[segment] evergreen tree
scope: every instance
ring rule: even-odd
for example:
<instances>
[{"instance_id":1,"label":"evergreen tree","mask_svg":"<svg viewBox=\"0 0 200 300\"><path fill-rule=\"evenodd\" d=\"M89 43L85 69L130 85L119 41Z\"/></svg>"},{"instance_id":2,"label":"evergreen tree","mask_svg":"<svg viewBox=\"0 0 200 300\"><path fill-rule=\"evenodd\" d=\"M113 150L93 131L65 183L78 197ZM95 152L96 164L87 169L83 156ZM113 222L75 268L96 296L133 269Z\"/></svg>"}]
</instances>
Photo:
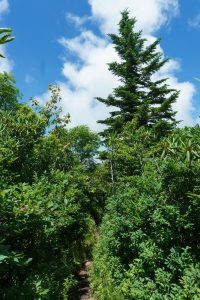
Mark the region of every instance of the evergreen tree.
<instances>
[{"instance_id":1,"label":"evergreen tree","mask_svg":"<svg viewBox=\"0 0 200 300\"><path fill-rule=\"evenodd\" d=\"M110 113L110 117L104 120L97 121L108 126L101 135L106 136L110 133L117 133L121 132L123 125L135 118L137 123L137 128L142 126L155 128L156 132L162 135L174 128L176 124L175 117L176 112L172 111L172 105L176 100L178 96L178 91L169 88L166 82L168 78L164 79L154 80L153 75L168 61L163 59L163 55L156 50L161 40L158 40L146 47L146 40L142 36L142 32L134 32L136 20L131 18L127 10L122 13L122 17L119 26L119 34L109 34L113 44L120 58L120 62L113 62L109 64L109 69L113 74L119 78L122 83L119 87L115 88L112 93L106 99L100 98L96 99L104 103L108 106L117 108Z\"/></svg>"}]
</instances>

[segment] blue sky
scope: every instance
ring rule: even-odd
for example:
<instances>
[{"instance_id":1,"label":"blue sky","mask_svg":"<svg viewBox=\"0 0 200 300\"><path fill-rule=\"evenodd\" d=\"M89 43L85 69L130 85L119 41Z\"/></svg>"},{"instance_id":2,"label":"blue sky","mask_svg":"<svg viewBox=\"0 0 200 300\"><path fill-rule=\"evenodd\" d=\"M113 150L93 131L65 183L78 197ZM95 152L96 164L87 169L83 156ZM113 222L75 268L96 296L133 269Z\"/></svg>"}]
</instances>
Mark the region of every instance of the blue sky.
<instances>
[{"instance_id":1,"label":"blue sky","mask_svg":"<svg viewBox=\"0 0 200 300\"><path fill-rule=\"evenodd\" d=\"M142 29L146 38L151 42L157 37L162 37L161 50L164 56L171 59L167 66L157 76L169 76L169 84L182 92L175 107L178 112L177 117L183 120L183 125L192 125L197 122L200 111L200 88L193 78L200 76L200 65L199 61L200 51L200 1L194 0L111 0L104 1L100 0L76 0L72 1L66 0L22 0L18 1L0 0L0 27L12 27L17 40L7 45L2 51L7 55L6 60L0 62L0 71L11 71L16 77L17 85L24 95L23 101L27 101L30 96L37 96L43 100L48 98L47 88L49 83L58 82L61 87L63 100L62 104L64 112L70 112L73 125L85 123L97 130L96 120L107 117L108 111L102 104L95 102L94 97L99 96L105 96L112 91L113 87L117 85L117 80L108 72L106 64L111 61L117 59L116 55L105 33L117 31L117 26L120 16L120 11L128 7L132 16L138 19L137 29Z\"/></svg>"}]
</instances>

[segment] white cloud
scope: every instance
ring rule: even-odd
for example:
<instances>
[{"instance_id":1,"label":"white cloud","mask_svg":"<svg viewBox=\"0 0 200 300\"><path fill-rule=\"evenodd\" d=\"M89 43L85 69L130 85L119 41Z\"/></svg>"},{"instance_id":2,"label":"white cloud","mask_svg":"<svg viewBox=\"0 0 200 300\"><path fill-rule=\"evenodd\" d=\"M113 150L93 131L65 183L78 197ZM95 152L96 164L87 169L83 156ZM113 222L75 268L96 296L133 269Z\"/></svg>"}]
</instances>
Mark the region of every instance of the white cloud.
<instances>
[{"instance_id":1,"label":"white cloud","mask_svg":"<svg viewBox=\"0 0 200 300\"><path fill-rule=\"evenodd\" d=\"M6 58L0 58L0 73L3 72L8 72L8 73L12 71L13 67L13 64L12 59L11 61L8 57L8 54L6 53L6 49L5 45L0 45L0 53Z\"/></svg>"},{"instance_id":2,"label":"white cloud","mask_svg":"<svg viewBox=\"0 0 200 300\"><path fill-rule=\"evenodd\" d=\"M117 31L117 25L120 19L120 13L125 9L129 9L130 13L132 17L136 17L137 21L137 29L142 29L144 33L152 33L159 29L162 25L167 24L172 17L178 14L178 0L118 0L114 0L104 1L102 6L102 0L88 0L91 6L93 17L99 21L101 29L103 33L109 33Z\"/></svg>"},{"instance_id":3,"label":"white cloud","mask_svg":"<svg viewBox=\"0 0 200 300\"><path fill-rule=\"evenodd\" d=\"M1 19L3 14L8 12L9 10L9 4L8 0L0 0L0 19Z\"/></svg>"},{"instance_id":4,"label":"white cloud","mask_svg":"<svg viewBox=\"0 0 200 300\"><path fill-rule=\"evenodd\" d=\"M82 17L75 15L71 13L66 13L66 20L72 22L76 27L80 27L88 21L91 20L91 17L90 17L86 15L82 16Z\"/></svg>"},{"instance_id":5,"label":"white cloud","mask_svg":"<svg viewBox=\"0 0 200 300\"><path fill-rule=\"evenodd\" d=\"M155 76L155 79L168 78L167 84L168 84L170 88L180 91L177 101L173 105L173 109L177 112L176 117L177 120L182 122L178 125L181 127L194 125L196 123L192 115L195 110L194 106L193 105L193 98L196 92L195 88L193 84L187 81L185 82L181 82L175 77L175 73L181 69L180 63L176 60L170 59L159 71ZM163 50L161 48L160 51L164 54Z\"/></svg>"},{"instance_id":6,"label":"white cloud","mask_svg":"<svg viewBox=\"0 0 200 300\"><path fill-rule=\"evenodd\" d=\"M173 108L176 112L177 110L177 114L176 116L177 120L181 120L180 127L194 125L196 122L192 115L195 110L194 106L193 105L193 99L194 95L196 92L195 88L193 84L189 82L178 82L177 78L173 77L170 77L168 83L169 81L170 87L180 91L180 94L176 103L174 103Z\"/></svg>"},{"instance_id":7,"label":"white cloud","mask_svg":"<svg viewBox=\"0 0 200 300\"><path fill-rule=\"evenodd\" d=\"M107 95L110 91L111 87L116 85L116 80L108 70L107 62L108 63L114 60L118 60L117 54L115 52L111 44L110 44L105 40L95 35L90 31L82 33L79 37L72 39L61 39L60 42L65 48L67 52L71 52L78 57L81 63L75 63L65 62L63 66L62 72L74 90L83 90L87 91L91 98L101 95L102 97Z\"/></svg>"},{"instance_id":8,"label":"white cloud","mask_svg":"<svg viewBox=\"0 0 200 300\"><path fill-rule=\"evenodd\" d=\"M194 18L189 20L188 23L189 27L194 28L195 28L199 29L200 27L200 12L199 14L194 17Z\"/></svg>"},{"instance_id":9,"label":"white cloud","mask_svg":"<svg viewBox=\"0 0 200 300\"><path fill-rule=\"evenodd\" d=\"M30 74L26 74L24 80L26 84L30 85L34 82L35 82L36 79L31 75Z\"/></svg>"},{"instance_id":10,"label":"white cloud","mask_svg":"<svg viewBox=\"0 0 200 300\"><path fill-rule=\"evenodd\" d=\"M102 104L98 102L98 103L92 99L86 90L82 89L77 90L74 92L65 84L64 83L60 83L61 91L61 96L63 100L62 104L64 112L69 112L71 117L71 122L69 126L72 126L84 124L88 124L93 130L98 131L98 130L103 127L99 125L96 121L100 119L105 119L108 115L108 110L105 105Z\"/></svg>"},{"instance_id":11,"label":"white cloud","mask_svg":"<svg viewBox=\"0 0 200 300\"><path fill-rule=\"evenodd\" d=\"M181 82L175 77L175 73L180 70L181 67L178 61L174 60L171 59L161 68L157 74L156 73L155 79L168 78L167 84L168 84L170 88L180 91L180 93L177 100L173 105L173 109L177 112L176 119L182 122L178 125L181 127L194 125L195 121L192 115L195 110L194 106L193 105L193 98L196 92L195 88L193 84L187 81L183 82Z\"/></svg>"},{"instance_id":12,"label":"white cloud","mask_svg":"<svg viewBox=\"0 0 200 300\"><path fill-rule=\"evenodd\" d=\"M181 67L179 62L177 60L171 59L169 60L168 60L162 68L161 67L160 73L164 74L166 76L168 74L170 74L170 76L176 72L176 71L180 71Z\"/></svg>"},{"instance_id":13,"label":"white cloud","mask_svg":"<svg viewBox=\"0 0 200 300\"><path fill-rule=\"evenodd\" d=\"M106 97L117 84L117 80L108 70L107 63L118 59L117 55L114 50L111 44L105 40L95 35L90 31L86 31L79 36L73 39L66 39L62 38L60 42L65 48L67 52L71 52L78 57L79 61L77 64L69 62L65 62L63 66L62 72L68 83L61 83L62 96L63 100L63 107L65 112L69 112L71 116L71 125L80 124L87 124L95 130L101 126L95 122L98 120L105 119L108 115L108 111L107 107L94 99L98 96Z\"/></svg>"}]
</instances>

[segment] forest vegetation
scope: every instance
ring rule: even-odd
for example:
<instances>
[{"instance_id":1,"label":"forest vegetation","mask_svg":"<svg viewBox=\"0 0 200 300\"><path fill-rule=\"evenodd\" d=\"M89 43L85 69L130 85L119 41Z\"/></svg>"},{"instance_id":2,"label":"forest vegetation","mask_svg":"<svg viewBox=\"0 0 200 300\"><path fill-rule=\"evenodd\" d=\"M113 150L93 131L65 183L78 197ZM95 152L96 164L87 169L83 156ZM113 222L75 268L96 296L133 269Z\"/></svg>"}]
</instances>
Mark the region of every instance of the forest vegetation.
<instances>
[{"instance_id":1,"label":"forest vegetation","mask_svg":"<svg viewBox=\"0 0 200 300\"><path fill-rule=\"evenodd\" d=\"M77 300L77 273L86 258L94 260L90 275L90 283L95 300L200 300L200 126L180 128L173 106L180 93L169 86L167 78L158 78L157 73L167 62L158 50L160 39L148 45L141 32L135 30L136 20L131 18L128 11L123 11L118 34L110 34L110 38L121 61L109 63L109 69L119 80L119 84L106 99L96 98L110 108L110 115L107 119L97 121L105 126L101 133L92 132L86 125L69 128L70 115L63 115L61 106L60 87L54 84L49 85L49 99L43 106L33 97L30 104L23 102L21 93L16 86L16 81L12 74L0 73L0 300L52 299ZM11 29L0 29L0 45L13 40Z\"/></svg>"}]
</instances>

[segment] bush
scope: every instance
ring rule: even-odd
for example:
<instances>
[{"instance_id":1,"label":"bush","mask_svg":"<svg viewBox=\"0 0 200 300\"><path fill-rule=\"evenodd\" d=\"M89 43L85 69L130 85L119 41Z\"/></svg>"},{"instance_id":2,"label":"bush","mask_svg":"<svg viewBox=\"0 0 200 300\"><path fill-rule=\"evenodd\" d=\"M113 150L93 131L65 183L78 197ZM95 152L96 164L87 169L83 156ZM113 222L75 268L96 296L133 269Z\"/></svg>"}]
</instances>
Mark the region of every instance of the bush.
<instances>
[{"instance_id":1,"label":"bush","mask_svg":"<svg viewBox=\"0 0 200 300\"><path fill-rule=\"evenodd\" d=\"M91 275L92 284L98 299L106 299L107 284L104 278L108 278L111 291L121 291L123 299L197 299L200 291L199 278L199 265L198 265L200 250L199 221L200 207L199 203L200 169L200 160L194 156L189 162L184 154L190 149L177 146L176 152L172 152L170 147L162 157L148 150L146 154L144 170L141 175L130 176L123 179L123 185L118 180L118 188L113 196L108 200L107 209L101 228L101 238L94 249L94 265ZM182 132L182 144L188 145L188 134L199 135L199 128L191 130L179 130L179 139ZM191 142L190 150L198 147L198 140ZM175 134L166 140L172 144L177 135ZM115 299L114 295L109 299ZM166 143L165 139L161 144Z\"/></svg>"},{"instance_id":2,"label":"bush","mask_svg":"<svg viewBox=\"0 0 200 300\"><path fill-rule=\"evenodd\" d=\"M57 171L51 175L51 179L44 177L38 180L31 186L28 184L20 184L17 186L13 186L1 192L0 210L1 230L0 228L1 252L0 283L1 287L0 296L1 299L57 299L62 293L63 287L67 290L66 286L71 287L75 281L72 276L76 272L84 257L88 244L92 242L93 229L94 227L93 221L86 210L86 204L89 200L84 193L85 177L74 178L72 174L66 174Z\"/></svg>"}]
</instances>

